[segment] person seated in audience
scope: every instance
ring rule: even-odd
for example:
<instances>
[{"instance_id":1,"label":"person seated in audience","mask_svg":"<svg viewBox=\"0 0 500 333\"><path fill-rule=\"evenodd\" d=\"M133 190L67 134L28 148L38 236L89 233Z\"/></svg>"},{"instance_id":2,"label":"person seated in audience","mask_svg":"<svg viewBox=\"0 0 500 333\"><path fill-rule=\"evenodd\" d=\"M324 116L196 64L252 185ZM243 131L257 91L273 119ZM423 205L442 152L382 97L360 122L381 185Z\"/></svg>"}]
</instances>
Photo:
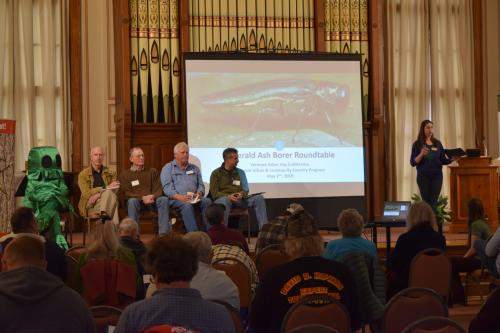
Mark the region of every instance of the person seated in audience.
<instances>
[{"instance_id":1,"label":"person seated in audience","mask_svg":"<svg viewBox=\"0 0 500 333\"><path fill-rule=\"evenodd\" d=\"M116 327L115 333L136 333L155 326L166 324L181 326L192 330L206 333L215 332L235 332L234 325L228 311L223 305L204 300L198 290L190 288L190 283L198 269L198 256L194 247L181 237L173 234L169 234L154 240L149 248L146 258L147 265L153 276L157 289L150 298L132 304L125 308Z\"/></svg>"},{"instance_id":2,"label":"person seated in audience","mask_svg":"<svg viewBox=\"0 0 500 333\"><path fill-rule=\"evenodd\" d=\"M470 241L470 246L467 252L462 256L451 256L450 258L452 265L452 271L451 292L452 296L451 301L465 304L465 291L461 282L459 273L464 272L469 273L481 268L481 260L476 256L477 252L474 246L476 241L480 240L486 242L491 236L491 231L489 226L485 219L485 214L483 205L480 199L473 198L468 203L468 218Z\"/></svg>"},{"instance_id":3,"label":"person seated in audience","mask_svg":"<svg viewBox=\"0 0 500 333\"><path fill-rule=\"evenodd\" d=\"M489 295L486 301L480 309L476 316L472 319L469 325L468 332L473 333L500 332L500 321L498 315L500 312L500 288L497 288Z\"/></svg>"},{"instance_id":4,"label":"person seated in audience","mask_svg":"<svg viewBox=\"0 0 500 333\"><path fill-rule=\"evenodd\" d=\"M137 269L140 276L142 276L145 274L144 263L146 248L143 242L139 239L138 228L138 224L132 219L127 217L122 220L119 225L118 228L119 239L122 246L129 248L133 252L137 265Z\"/></svg>"},{"instance_id":5,"label":"person seated in audience","mask_svg":"<svg viewBox=\"0 0 500 333\"><path fill-rule=\"evenodd\" d=\"M190 244L194 247L198 255L198 270L190 283L190 287L199 291L203 299L210 300L221 301L226 303L238 310L240 305L238 288L229 277L223 272L216 270L211 266L212 252L212 243L206 233L198 231L188 233L182 237ZM147 297L150 297L156 290L156 286L152 283L147 290Z\"/></svg>"},{"instance_id":6,"label":"person seated in audience","mask_svg":"<svg viewBox=\"0 0 500 333\"><path fill-rule=\"evenodd\" d=\"M257 239L255 250L256 254L260 253L266 246L277 244L282 245L284 241L286 233L286 227L289 219L291 215L298 214L302 214L306 213L302 205L295 203L291 203L283 213L274 219L263 225L259 232Z\"/></svg>"},{"instance_id":7,"label":"person seated in audience","mask_svg":"<svg viewBox=\"0 0 500 333\"><path fill-rule=\"evenodd\" d=\"M82 294L84 291L81 269L88 263L93 260L116 260L133 267L136 274L137 297L140 298L143 287L142 277L137 271L137 264L133 252L128 248L120 244L115 224L110 221L103 220L96 223L89 236L89 241L86 246L84 251L80 256L78 261L74 279L74 286L76 290Z\"/></svg>"},{"instance_id":8,"label":"person seated in audience","mask_svg":"<svg viewBox=\"0 0 500 333\"><path fill-rule=\"evenodd\" d=\"M337 225L342 235L342 239L333 240L329 242L323 254L326 259L338 260L348 253L356 251L360 252L364 252L368 254L373 258L378 258L377 251L375 244L373 242L361 237L364 225L364 220L357 210L353 209L346 209L340 213L337 219Z\"/></svg>"},{"instance_id":9,"label":"person seated in audience","mask_svg":"<svg viewBox=\"0 0 500 333\"><path fill-rule=\"evenodd\" d=\"M58 332L87 333L94 332L94 324L89 310L80 295L65 285L63 281L46 271L45 247L42 241L31 236L21 236L12 240L5 248L2 258L3 271L0 275L0 323L2 332Z\"/></svg>"},{"instance_id":10,"label":"person seated in audience","mask_svg":"<svg viewBox=\"0 0 500 333\"><path fill-rule=\"evenodd\" d=\"M338 295L338 300L345 305L350 314L351 320L351 328L355 330L360 328L357 306L358 301L355 292L351 274L345 265L335 261L331 261L321 257L323 250L323 241L317 230L314 220L307 215L297 215L288 222L286 238L284 244L285 250L291 261L282 265L272 268L267 274L259 286L251 306L250 315L250 327L256 332L262 333L269 332L280 332L280 327L287 311L304 296L315 294L333 294Z\"/></svg>"},{"instance_id":11,"label":"person seated in audience","mask_svg":"<svg viewBox=\"0 0 500 333\"><path fill-rule=\"evenodd\" d=\"M476 248L480 249L484 248L484 252L486 252L482 256L486 265L491 273L495 278L500 278L500 228L499 226L494 234L487 243L486 245L480 240L476 241Z\"/></svg>"},{"instance_id":12,"label":"person seated in audience","mask_svg":"<svg viewBox=\"0 0 500 333\"><path fill-rule=\"evenodd\" d=\"M357 210L353 209L346 209L341 212L337 219L337 225L342 235L341 239L333 240L329 242L323 254L324 258L337 261L343 263L349 268L355 284L358 297L364 302L358 302L359 310L363 323L376 324L378 320L382 317L386 300L385 275L379 264L377 250L374 243L362 237L362 233L364 225L364 220Z\"/></svg>"},{"instance_id":13,"label":"person seated in audience","mask_svg":"<svg viewBox=\"0 0 500 333\"><path fill-rule=\"evenodd\" d=\"M81 171L78 177L78 183L81 193L81 195L78 207L81 215L84 217L95 214L109 216L117 226L119 222L118 211L118 198L114 191L118 190L120 184L116 179L116 173L103 165L104 153L102 147L92 147L90 154L90 166Z\"/></svg>"},{"instance_id":14,"label":"person seated in audience","mask_svg":"<svg viewBox=\"0 0 500 333\"><path fill-rule=\"evenodd\" d=\"M158 216L159 234L161 235L170 231L171 227L169 219L169 201L167 197L163 196L163 192L158 171L153 168L146 167L144 154L141 148L137 147L132 147L129 152L129 159L132 164L130 168L122 171L119 177L120 183L120 190L123 194L126 201L128 216L138 223L141 211L148 210L153 210L158 212Z\"/></svg>"},{"instance_id":15,"label":"person seated in audience","mask_svg":"<svg viewBox=\"0 0 500 333\"><path fill-rule=\"evenodd\" d=\"M388 299L399 291L408 287L410 265L414 257L423 250L431 248L437 248L444 251L446 246L446 241L444 237L436 231L437 229L436 219L431 207L423 201L412 204L409 210L407 220L407 232L400 235L397 241L394 249L387 262L388 274Z\"/></svg>"},{"instance_id":16,"label":"person seated in audience","mask_svg":"<svg viewBox=\"0 0 500 333\"><path fill-rule=\"evenodd\" d=\"M250 273L251 285L251 289L252 295L254 294L259 282L258 272L256 266L254 262L250 257L241 247L233 245L217 244L219 245L213 245L212 250L212 264L220 260L224 259L223 264L225 260L231 261L231 259L241 262L245 265Z\"/></svg>"},{"instance_id":17,"label":"person seated in audience","mask_svg":"<svg viewBox=\"0 0 500 333\"><path fill-rule=\"evenodd\" d=\"M163 167L160 175L164 193L169 199L169 205L179 209L187 232L198 230L195 215L195 209L198 205L205 225L208 228L205 216L205 210L212 201L208 198L204 197L205 189L200 169L196 165L189 163L189 146L184 142L179 142L174 147L174 160L168 163ZM199 205L195 202L198 197Z\"/></svg>"},{"instance_id":18,"label":"person seated in audience","mask_svg":"<svg viewBox=\"0 0 500 333\"><path fill-rule=\"evenodd\" d=\"M250 207L254 208L259 228L268 222L267 212L264 198L261 194L248 197L249 191L248 183L245 172L237 167L239 161L238 156L238 151L234 148L226 148L223 152L223 162L221 166L213 171L210 178L210 194L215 203L223 204L225 208L224 220L226 225L228 224L228 219L230 211L232 207Z\"/></svg>"},{"instance_id":19,"label":"person seated in audience","mask_svg":"<svg viewBox=\"0 0 500 333\"><path fill-rule=\"evenodd\" d=\"M249 250L247 242L244 236L239 231L230 229L224 224L224 212L225 206L218 204L212 204L207 208L205 213L208 222L211 226L208 231L211 241L213 245L223 244L230 245L236 245L240 247L249 255Z\"/></svg>"},{"instance_id":20,"label":"person seated in audience","mask_svg":"<svg viewBox=\"0 0 500 333\"><path fill-rule=\"evenodd\" d=\"M28 235L39 239L44 243L45 253L47 264L46 270L54 275L59 277L62 281L66 281L67 275L67 265L64 250L60 247L54 241L46 239L42 236L38 235L39 231L35 216L33 210L27 207L21 207L16 209L10 219L11 233L7 234L0 238L0 244L2 248L5 248L9 242L18 237Z\"/></svg>"}]
</instances>

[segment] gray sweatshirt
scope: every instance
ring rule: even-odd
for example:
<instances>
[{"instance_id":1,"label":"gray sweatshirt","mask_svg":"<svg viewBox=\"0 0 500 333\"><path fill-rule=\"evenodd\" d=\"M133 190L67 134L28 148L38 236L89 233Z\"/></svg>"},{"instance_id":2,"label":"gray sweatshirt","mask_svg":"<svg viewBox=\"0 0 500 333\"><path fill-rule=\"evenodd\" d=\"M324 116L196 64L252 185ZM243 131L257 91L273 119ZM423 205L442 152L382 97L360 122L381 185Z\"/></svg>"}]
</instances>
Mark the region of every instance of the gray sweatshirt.
<instances>
[{"instance_id":1,"label":"gray sweatshirt","mask_svg":"<svg viewBox=\"0 0 500 333\"><path fill-rule=\"evenodd\" d=\"M65 285L60 279L40 268L34 267L24 267L0 273L0 320L2 332L63 332L80 333L94 332L94 325L89 309L80 295Z\"/></svg>"},{"instance_id":2,"label":"gray sweatshirt","mask_svg":"<svg viewBox=\"0 0 500 333\"><path fill-rule=\"evenodd\" d=\"M500 227L499 227L489 241L487 242L485 250L486 255L490 257L496 257L496 265L497 273L499 273L500 275L500 254L499 256L500 250Z\"/></svg>"}]
</instances>

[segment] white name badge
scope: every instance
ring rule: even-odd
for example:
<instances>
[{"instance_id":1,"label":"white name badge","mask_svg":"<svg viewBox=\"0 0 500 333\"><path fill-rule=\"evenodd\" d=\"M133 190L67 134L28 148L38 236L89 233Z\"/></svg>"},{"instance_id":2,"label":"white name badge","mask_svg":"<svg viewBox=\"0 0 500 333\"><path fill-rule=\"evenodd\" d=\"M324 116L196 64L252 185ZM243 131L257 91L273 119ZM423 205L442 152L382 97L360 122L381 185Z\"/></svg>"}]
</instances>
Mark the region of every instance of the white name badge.
<instances>
[{"instance_id":1,"label":"white name badge","mask_svg":"<svg viewBox=\"0 0 500 333\"><path fill-rule=\"evenodd\" d=\"M134 187L139 185L139 180L135 180L131 182L131 186Z\"/></svg>"},{"instance_id":2,"label":"white name badge","mask_svg":"<svg viewBox=\"0 0 500 333\"><path fill-rule=\"evenodd\" d=\"M240 180L233 180L233 183L231 184L238 186L240 186Z\"/></svg>"},{"instance_id":3,"label":"white name badge","mask_svg":"<svg viewBox=\"0 0 500 333\"><path fill-rule=\"evenodd\" d=\"M189 175L194 174L194 171L193 170L189 170L185 172L187 173L185 174Z\"/></svg>"}]
</instances>

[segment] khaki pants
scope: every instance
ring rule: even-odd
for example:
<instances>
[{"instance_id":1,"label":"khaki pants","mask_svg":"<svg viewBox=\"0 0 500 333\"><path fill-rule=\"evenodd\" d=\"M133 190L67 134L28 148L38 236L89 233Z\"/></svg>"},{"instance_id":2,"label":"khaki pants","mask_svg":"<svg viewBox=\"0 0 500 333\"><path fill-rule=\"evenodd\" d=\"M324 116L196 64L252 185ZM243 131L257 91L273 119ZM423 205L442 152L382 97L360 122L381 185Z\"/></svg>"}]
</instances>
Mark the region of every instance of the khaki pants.
<instances>
[{"instance_id":1,"label":"khaki pants","mask_svg":"<svg viewBox=\"0 0 500 333\"><path fill-rule=\"evenodd\" d=\"M115 225L119 225L118 208L118 198L114 191L106 190L101 193L101 196L96 202L93 206L88 206L87 209L88 214L105 212L108 216L112 217L112 220Z\"/></svg>"}]
</instances>

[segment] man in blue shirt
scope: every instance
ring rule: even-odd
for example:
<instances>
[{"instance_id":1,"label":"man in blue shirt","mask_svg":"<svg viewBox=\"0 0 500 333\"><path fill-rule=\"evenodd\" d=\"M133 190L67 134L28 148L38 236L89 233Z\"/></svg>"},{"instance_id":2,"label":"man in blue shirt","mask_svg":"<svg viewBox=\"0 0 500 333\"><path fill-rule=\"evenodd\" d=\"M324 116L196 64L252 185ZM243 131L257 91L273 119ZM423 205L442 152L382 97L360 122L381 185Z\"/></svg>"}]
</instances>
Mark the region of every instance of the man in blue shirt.
<instances>
[{"instance_id":1,"label":"man in blue shirt","mask_svg":"<svg viewBox=\"0 0 500 333\"><path fill-rule=\"evenodd\" d=\"M198 230L195 217L194 206L199 201L203 222L207 225L205 214L205 209L211 204L211 200L204 197L205 190L200 169L195 165L189 163L189 146L184 142L180 142L175 145L174 150L174 160L166 164L163 168L160 176L164 192L169 198L170 207L174 207L179 209L187 232L196 231Z\"/></svg>"}]
</instances>

